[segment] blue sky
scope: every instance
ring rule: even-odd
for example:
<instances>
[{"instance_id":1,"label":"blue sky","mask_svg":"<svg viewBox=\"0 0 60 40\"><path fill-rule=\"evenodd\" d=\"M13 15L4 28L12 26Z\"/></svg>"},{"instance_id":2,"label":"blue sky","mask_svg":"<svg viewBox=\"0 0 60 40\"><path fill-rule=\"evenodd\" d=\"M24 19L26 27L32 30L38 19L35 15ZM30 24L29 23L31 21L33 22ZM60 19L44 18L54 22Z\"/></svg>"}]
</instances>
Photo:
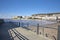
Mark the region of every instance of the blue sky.
<instances>
[{"instance_id":1,"label":"blue sky","mask_svg":"<svg viewBox=\"0 0 60 40\"><path fill-rule=\"evenodd\" d=\"M0 0L0 18L9 18L13 16L20 16L18 15L23 16L29 16L33 14L41 13L45 13L56 12L60 12L60 0Z\"/></svg>"}]
</instances>

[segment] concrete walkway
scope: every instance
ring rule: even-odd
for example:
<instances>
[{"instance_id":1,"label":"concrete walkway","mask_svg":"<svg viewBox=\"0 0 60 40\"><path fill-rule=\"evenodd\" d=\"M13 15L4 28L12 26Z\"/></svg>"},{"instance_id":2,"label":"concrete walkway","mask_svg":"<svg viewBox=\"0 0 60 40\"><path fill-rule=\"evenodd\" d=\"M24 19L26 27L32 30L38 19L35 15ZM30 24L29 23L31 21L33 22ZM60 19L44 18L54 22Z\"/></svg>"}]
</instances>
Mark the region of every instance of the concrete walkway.
<instances>
[{"instance_id":1,"label":"concrete walkway","mask_svg":"<svg viewBox=\"0 0 60 40\"><path fill-rule=\"evenodd\" d=\"M48 39L47 39L39 35L38 35L35 33L29 30L27 30L21 27L17 27L17 26L10 23L5 23L1 26L0 31L0 40L50 40Z\"/></svg>"},{"instance_id":2,"label":"concrete walkway","mask_svg":"<svg viewBox=\"0 0 60 40\"><path fill-rule=\"evenodd\" d=\"M18 27L16 26L12 26L12 24L7 22L8 23L5 23L1 25L0 26L0 40L14 40L11 38L12 36L11 37L8 30L11 29Z\"/></svg>"},{"instance_id":3,"label":"concrete walkway","mask_svg":"<svg viewBox=\"0 0 60 40\"><path fill-rule=\"evenodd\" d=\"M45 38L39 35L38 35L35 33L29 30L24 29L20 27L18 28L12 29L19 34L18 35L20 34L18 33L20 33L26 37L27 38L29 39L27 40L48 40L50 39L45 39ZM15 36L16 37L16 35L13 35L14 34L12 30L9 30L12 32L13 37ZM17 38L14 38L14 40L15 39ZM18 31L18 32L17 32L17 31Z\"/></svg>"}]
</instances>

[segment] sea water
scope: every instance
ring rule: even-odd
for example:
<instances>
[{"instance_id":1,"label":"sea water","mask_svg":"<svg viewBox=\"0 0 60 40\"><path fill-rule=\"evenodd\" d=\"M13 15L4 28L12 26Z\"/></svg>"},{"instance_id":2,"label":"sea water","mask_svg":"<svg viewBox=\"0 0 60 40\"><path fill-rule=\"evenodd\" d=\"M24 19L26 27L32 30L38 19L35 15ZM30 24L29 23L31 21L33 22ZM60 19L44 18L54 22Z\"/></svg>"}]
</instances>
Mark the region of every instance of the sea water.
<instances>
[{"instance_id":1,"label":"sea water","mask_svg":"<svg viewBox=\"0 0 60 40\"><path fill-rule=\"evenodd\" d=\"M15 22L16 25L18 23L20 22L21 26L23 22L23 25L33 25L37 26L37 24L41 25L52 24L57 22L53 22L45 20L16 20L8 19L4 19L5 22ZM17 23L16 23L16 22L17 22Z\"/></svg>"}]
</instances>

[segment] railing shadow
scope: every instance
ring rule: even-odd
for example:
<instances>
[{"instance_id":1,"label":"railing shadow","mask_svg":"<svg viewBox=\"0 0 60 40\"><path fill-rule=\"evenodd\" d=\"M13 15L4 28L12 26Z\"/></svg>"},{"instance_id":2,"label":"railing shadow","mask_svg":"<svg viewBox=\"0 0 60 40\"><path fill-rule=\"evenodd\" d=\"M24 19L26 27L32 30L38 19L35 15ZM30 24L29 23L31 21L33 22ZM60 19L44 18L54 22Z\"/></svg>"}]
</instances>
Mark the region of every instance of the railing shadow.
<instances>
[{"instance_id":1,"label":"railing shadow","mask_svg":"<svg viewBox=\"0 0 60 40\"><path fill-rule=\"evenodd\" d=\"M12 30L16 35L21 40L21 38L25 40L26 39L26 40L29 40L24 36L20 33L17 30L14 29L14 28L18 28L20 26L14 25L13 23L10 22L6 22L0 26L0 40L14 40L14 37L12 37L12 33L9 31L10 29L14 29L14 30ZM14 30L16 30L14 31ZM16 32L15 31L16 31ZM10 33L10 34L9 34ZM22 36L22 37L21 36ZM25 39L24 38L25 38Z\"/></svg>"},{"instance_id":2,"label":"railing shadow","mask_svg":"<svg viewBox=\"0 0 60 40\"><path fill-rule=\"evenodd\" d=\"M15 29L11 29L14 33L16 36L13 37L13 39L16 37L20 39L18 40L30 40L24 36Z\"/></svg>"}]
</instances>

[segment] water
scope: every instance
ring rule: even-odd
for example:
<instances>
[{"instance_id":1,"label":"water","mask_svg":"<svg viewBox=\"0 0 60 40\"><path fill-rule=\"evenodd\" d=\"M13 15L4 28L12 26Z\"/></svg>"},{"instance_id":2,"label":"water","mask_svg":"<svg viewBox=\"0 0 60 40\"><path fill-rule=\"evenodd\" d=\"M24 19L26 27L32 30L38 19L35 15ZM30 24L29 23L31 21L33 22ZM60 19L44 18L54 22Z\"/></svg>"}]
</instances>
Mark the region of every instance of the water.
<instances>
[{"instance_id":1,"label":"water","mask_svg":"<svg viewBox=\"0 0 60 40\"><path fill-rule=\"evenodd\" d=\"M13 22L17 22L24 23L25 26L27 24L34 25L36 26L37 24L41 25L52 24L57 22L53 22L45 20L17 20L7 19L3 20L6 22L11 22L9 21Z\"/></svg>"}]
</instances>

